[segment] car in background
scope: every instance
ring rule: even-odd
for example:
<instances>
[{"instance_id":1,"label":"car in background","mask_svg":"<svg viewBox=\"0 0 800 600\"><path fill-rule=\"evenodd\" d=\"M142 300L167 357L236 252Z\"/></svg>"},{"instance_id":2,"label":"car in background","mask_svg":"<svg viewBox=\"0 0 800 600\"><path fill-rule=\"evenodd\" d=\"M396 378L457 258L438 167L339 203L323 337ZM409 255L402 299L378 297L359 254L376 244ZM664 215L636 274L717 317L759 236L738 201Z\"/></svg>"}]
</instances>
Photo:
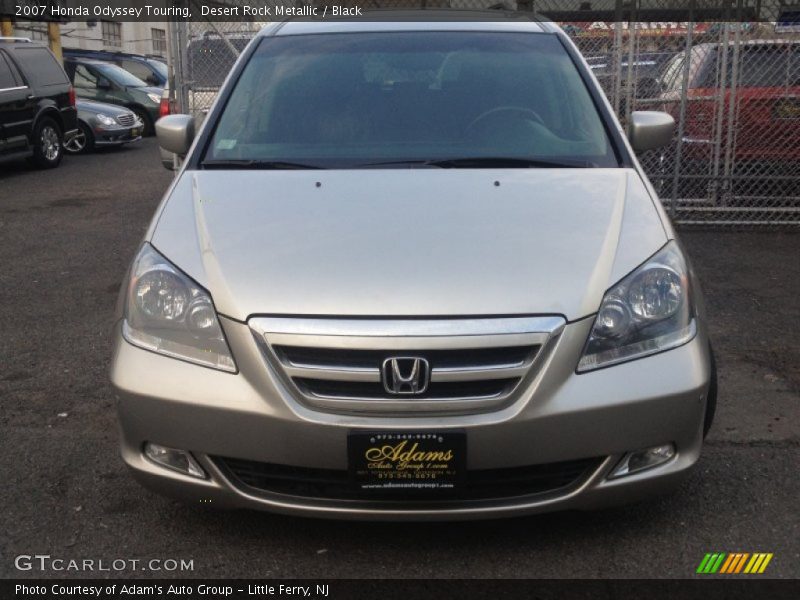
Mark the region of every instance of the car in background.
<instances>
[{"instance_id":1,"label":"car in background","mask_svg":"<svg viewBox=\"0 0 800 600\"><path fill-rule=\"evenodd\" d=\"M164 87L168 79L168 68L166 63L162 58L122 52L116 52L76 49L63 49L64 57L85 58L93 59L111 63L121 67L149 85L157 87Z\"/></svg>"},{"instance_id":2,"label":"car in background","mask_svg":"<svg viewBox=\"0 0 800 600\"><path fill-rule=\"evenodd\" d=\"M625 104L630 87L631 97L635 99L657 99L661 93L660 80L661 75L669 61L675 56L675 52L648 52L635 54L633 61L629 60L627 56L622 57L619 66L621 72L620 107L620 115L626 114ZM613 93L613 87L615 79L615 72L614 57L610 55L600 55L586 58L591 70L609 96Z\"/></svg>"},{"instance_id":3,"label":"car in background","mask_svg":"<svg viewBox=\"0 0 800 600\"><path fill-rule=\"evenodd\" d=\"M88 152L96 147L119 146L141 140L143 129L143 123L131 110L115 105L100 103L81 99L77 101L79 131L64 143L68 153L77 154Z\"/></svg>"},{"instance_id":4,"label":"car in background","mask_svg":"<svg viewBox=\"0 0 800 600\"><path fill-rule=\"evenodd\" d=\"M28 158L37 166L43 168L53 168L59 164L63 156L64 140L74 134L77 128L77 115L74 90L64 70L48 48L24 38L0 38L0 161Z\"/></svg>"},{"instance_id":5,"label":"car in background","mask_svg":"<svg viewBox=\"0 0 800 600\"><path fill-rule=\"evenodd\" d=\"M751 40L742 43L738 50L738 62L735 48L722 49L716 44L709 43L699 44L692 48L689 63L687 98L683 140L683 156L701 167L713 159L717 139L725 140L733 134L732 161L739 166L751 169L756 165L795 164L800 158L800 40ZM677 118L680 113L685 56L682 52L675 56L665 68L661 80L663 108ZM735 109L734 130L729 132L728 117L732 102ZM720 122L721 134L715 137L711 133ZM736 77L735 91L731 93L731 83L735 73ZM723 87L724 99L719 95ZM718 121L720 108L723 112Z\"/></svg>"},{"instance_id":6,"label":"car in background","mask_svg":"<svg viewBox=\"0 0 800 600\"><path fill-rule=\"evenodd\" d=\"M127 107L137 115L142 122L144 128L143 135L147 136L153 134L155 121L159 118L162 93L162 88L149 86L143 81L117 65L92 59L69 57L64 62L66 72L73 83L76 93L79 98Z\"/></svg>"}]
</instances>

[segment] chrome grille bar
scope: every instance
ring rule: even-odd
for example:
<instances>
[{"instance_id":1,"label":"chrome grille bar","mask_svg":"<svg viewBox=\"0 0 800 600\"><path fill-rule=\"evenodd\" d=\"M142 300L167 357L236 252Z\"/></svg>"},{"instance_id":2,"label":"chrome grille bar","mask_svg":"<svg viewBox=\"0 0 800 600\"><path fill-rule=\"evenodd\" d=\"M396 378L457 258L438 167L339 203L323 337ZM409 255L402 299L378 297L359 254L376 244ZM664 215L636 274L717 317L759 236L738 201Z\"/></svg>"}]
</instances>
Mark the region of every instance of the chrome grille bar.
<instances>
[{"instance_id":1,"label":"chrome grille bar","mask_svg":"<svg viewBox=\"0 0 800 600\"><path fill-rule=\"evenodd\" d=\"M292 363L286 364L284 362L283 367L286 374L293 378L319 379L337 381L355 381L378 382L382 379L379 368L352 368L332 366L298 365Z\"/></svg>"},{"instance_id":2,"label":"chrome grille bar","mask_svg":"<svg viewBox=\"0 0 800 600\"><path fill-rule=\"evenodd\" d=\"M119 124L123 126L132 126L135 121L135 115L132 113L126 113L119 115L116 119Z\"/></svg>"}]
</instances>

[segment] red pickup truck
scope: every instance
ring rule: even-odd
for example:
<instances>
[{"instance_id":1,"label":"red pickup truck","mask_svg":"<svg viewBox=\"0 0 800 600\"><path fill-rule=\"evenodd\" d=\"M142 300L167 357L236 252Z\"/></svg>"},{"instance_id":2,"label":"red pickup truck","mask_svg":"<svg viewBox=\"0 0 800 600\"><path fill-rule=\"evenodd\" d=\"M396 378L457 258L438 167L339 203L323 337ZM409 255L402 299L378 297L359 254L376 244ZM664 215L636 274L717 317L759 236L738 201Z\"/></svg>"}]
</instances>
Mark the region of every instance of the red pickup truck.
<instances>
[{"instance_id":1,"label":"red pickup truck","mask_svg":"<svg viewBox=\"0 0 800 600\"><path fill-rule=\"evenodd\" d=\"M724 162L730 134L730 157L734 165L793 163L792 170L797 172L800 158L800 41L770 40L752 40L741 43L737 51L732 45L726 51L716 44L699 44L691 50L682 154L683 158L692 161L711 161L717 156ZM684 72L685 53L679 53L665 67L661 80L663 107L677 118L679 114ZM733 128L729 132L729 113L731 102L735 103L733 107Z\"/></svg>"}]
</instances>

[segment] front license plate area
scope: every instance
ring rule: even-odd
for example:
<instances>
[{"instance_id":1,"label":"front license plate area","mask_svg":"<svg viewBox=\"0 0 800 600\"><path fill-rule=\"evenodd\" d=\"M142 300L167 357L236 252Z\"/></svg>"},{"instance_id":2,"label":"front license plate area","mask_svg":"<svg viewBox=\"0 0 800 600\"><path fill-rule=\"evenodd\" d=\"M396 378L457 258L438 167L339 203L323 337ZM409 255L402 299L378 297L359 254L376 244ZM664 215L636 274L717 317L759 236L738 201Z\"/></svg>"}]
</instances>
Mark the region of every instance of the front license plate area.
<instances>
[{"instance_id":1,"label":"front license plate area","mask_svg":"<svg viewBox=\"0 0 800 600\"><path fill-rule=\"evenodd\" d=\"M348 455L351 479L356 489L365 494L404 496L449 496L459 491L463 486L466 470L466 434L462 432L415 431L411 432L374 432L370 433L354 432L348 435Z\"/></svg>"}]
</instances>

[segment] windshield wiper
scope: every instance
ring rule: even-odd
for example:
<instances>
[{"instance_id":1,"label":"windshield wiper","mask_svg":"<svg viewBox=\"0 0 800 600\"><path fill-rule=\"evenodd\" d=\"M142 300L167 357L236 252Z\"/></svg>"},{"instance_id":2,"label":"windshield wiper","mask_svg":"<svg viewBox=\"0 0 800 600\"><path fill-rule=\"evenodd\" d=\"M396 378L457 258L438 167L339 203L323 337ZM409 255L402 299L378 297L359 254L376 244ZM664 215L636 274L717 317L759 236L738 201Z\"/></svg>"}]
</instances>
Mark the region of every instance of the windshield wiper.
<instances>
[{"instance_id":1,"label":"windshield wiper","mask_svg":"<svg viewBox=\"0 0 800 600\"><path fill-rule=\"evenodd\" d=\"M390 161L369 163L355 165L356 168L394 166L441 168L588 168L597 167L595 163L589 161L573 160L546 160L510 157L465 157L459 158Z\"/></svg>"},{"instance_id":2,"label":"windshield wiper","mask_svg":"<svg viewBox=\"0 0 800 600\"><path fill-rule=\"evenodd\" d=\"M291 170L314 169L321 169L325 168L317 165L286 161L259 160L251 159L218 159L216 160L206 160L201 163L201 167L209 169L242 169L265 170Z\"/></svg>"},{"instance_id":3,"label":"windshield wiper","mask_svg":"<svg viewBox=\"0 0 800 600\"><path fill-rule=\"evenodd\" d=\"M598 166L590 161L572 160L549 160L507 157L466 157L464 158L440 159L428 161L430 165L445 168L588 168Z\"/></svg>"},{"instance_id":4,"label":"windshield wiper","mask_svg":"<svg viewBox=\"0 0 800 600\"><path fill-rule=\"evenodd\" d=\"M377 162L365 163L353 165L353 168L362 168L392 166L406 166L410 168L417 167L439 168L439 165L435 164L435 162L428 159L414 159L410 160L396 160Z\"/></svg>"}]
</instances>

